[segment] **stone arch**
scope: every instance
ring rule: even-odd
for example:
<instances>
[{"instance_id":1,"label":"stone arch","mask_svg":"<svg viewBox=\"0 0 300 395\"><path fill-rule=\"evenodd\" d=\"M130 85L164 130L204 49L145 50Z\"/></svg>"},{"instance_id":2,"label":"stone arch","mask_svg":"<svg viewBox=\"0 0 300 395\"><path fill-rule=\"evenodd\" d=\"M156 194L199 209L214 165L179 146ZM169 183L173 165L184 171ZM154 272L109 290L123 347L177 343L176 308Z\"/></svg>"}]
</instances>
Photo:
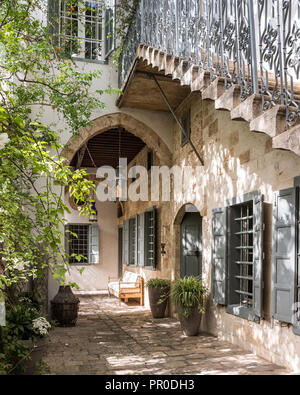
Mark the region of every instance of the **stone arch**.
<instances>
[{"instance_id":1,"label":"stone arch","mask_svg":"<svg viewBox=\"0 0 300 395\"><path fill-rule=\"evenodd\" d=\"M193 206L195 210L199 212L201 214L200 210L199 209L196 205L197 204L191 203L185 203L179 208L174 218L173 225L175 226L180 225L186 212L187 205L188 206Z\"/></svg>"},{"instance_id":2,"label":"stone arch","mask_svg":"<svg viewBox=\"0 0 300 395\"><path fill-rule=\"evenodd\" d=\"M185 214L187 206L193 206L199 213L201 215L200 211L196 204L194 203L185 203L178 209L175 215L173 222L173 254L174 260L173 264L175 269L175 277L178 278L180 277L180 258L181 260L180 252L180 248L177 247L180 246L181 242L180 236L181 230L181 224Z\"/></svg>"},{"instance_id":3,"label":"stone arch","mask_svg":"<svg viewBox=\"0 0 300 395\"><path fill-rule=\"evenodd\" d=\"M91 124L80 129L77 135L70 138L61 153L61 156L67 160L69 164L78 150L93 137L108 130L113 129L118 127L122 127L139 138L144 141L146 145L156 153L161 164L166 165L171 165L172 161L172 155L168 147L157 133L147 125L128 114L122 113L113 113L111 114L103 115L91 122Z\"/></svg>"}]
</instances>

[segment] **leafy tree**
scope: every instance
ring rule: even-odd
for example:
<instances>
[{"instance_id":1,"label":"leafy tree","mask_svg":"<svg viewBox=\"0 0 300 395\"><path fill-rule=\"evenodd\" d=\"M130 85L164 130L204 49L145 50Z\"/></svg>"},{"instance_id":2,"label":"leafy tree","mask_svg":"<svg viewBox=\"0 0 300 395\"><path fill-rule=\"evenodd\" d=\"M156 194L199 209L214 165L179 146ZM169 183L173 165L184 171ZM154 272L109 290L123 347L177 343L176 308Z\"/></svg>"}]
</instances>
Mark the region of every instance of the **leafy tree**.
<instances>
[{"instance_id":1,"label":"leafy tree","mask_svg":"<svg viewBox=\"0 0 300 395\"><path fill-rule=\"evenodd\" d=\"M0 237L0 297L10 295L7 291L10 287L33 278L41 276L47 267L55 278L64 283L68 262L67 256L63 248L63 237L64 213L68 210L63 200L63 188L68 187L71 194L78 200L86 201L82 214L90 214L92 209L91 191L95 190L93 183L87 179L85 171L81 170L74 171L68 167L60 152L62 148L59 133L55 125L43 125L42 120L43 108L48 107L67 123L72 133L76 134L79 128L88 125L93 109L105 107L100 97L103 92L99 91L92 95L89 92L94 80L101 77L100 71L80 72L70 57L58 47L49 27L42 22L36 15L46 15L45 0L0 0ZM109 88L106 93L113 92Z\"/></svg>"}]
</instances>

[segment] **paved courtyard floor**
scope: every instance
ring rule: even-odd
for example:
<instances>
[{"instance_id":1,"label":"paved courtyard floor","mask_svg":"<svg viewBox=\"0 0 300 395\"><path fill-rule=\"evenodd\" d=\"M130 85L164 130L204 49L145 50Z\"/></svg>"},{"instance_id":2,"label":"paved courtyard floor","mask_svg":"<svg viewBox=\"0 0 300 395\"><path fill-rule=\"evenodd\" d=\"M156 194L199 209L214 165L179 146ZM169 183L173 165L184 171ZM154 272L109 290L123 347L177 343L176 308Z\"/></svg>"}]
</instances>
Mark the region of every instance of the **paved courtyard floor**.
<instances>
[{"instance_id":1,"label":"paved courtyard floor","mask_svg":"<svg viewBox=\"0 0 300 395\"><path fill-rule=\"evenodd\" d=\"M253 354L243 350L226 342L219 341L213 336L202 334L196 337L184 337L181 332L179 321L170 318L153 320L149 311L142 307L120 305L116 299L102 296L80 296L80 314L76 327L70 328L56 328L46 341L45 350L43 359L49 366L51 373L55 375L65 374L82 375L86 374L99 375L144 375L148 374L161 375L188 374L238 374L242 375L271 374L289 374L287 370L257 357Z\"/></svg>"}]
</instances>

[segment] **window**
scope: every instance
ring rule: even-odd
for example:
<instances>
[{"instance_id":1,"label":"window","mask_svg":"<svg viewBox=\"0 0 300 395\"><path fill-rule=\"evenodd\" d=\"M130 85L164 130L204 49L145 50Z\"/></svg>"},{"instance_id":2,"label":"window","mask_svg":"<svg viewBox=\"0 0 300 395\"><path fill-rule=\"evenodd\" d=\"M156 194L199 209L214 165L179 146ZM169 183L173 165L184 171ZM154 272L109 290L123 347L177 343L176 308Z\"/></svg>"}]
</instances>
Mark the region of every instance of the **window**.
<instances>
[{"instance_id":1,"label":"window","mask_svg":"<svg viewBox=\"0 0 300 395\"><path fill-rule=\"evenodd\" d=\"M99 264L99 232L98 225L82 224L68 224L65 229L66 249L67 253L69 257L69 264L74 265ZM71 254L82 255L82 259L79 261Z\"/></svg>"},{"instance_id":2,"label":"window","mask_svg":"<svg viewBox=\"0 0 300 395\"><path fill-rule=\"evenodd\" d=\"M134 217L129 220L129 265L132 266L136 266L137 258L136 253L137 255L137 224L136 217Z\"/></svg>"},{"instance_id":3,"label":"window","mask_svg":"<svg viewBox=\"0 0 300 395\"><path fill-rule=\"evenodd\" d=\"M149 269L155 269L156 263L156 235L157 231L156 226L156 209L153 208L143 213L135 216L124 222L123 229L123 264L134 266L143 266Z\"/></svg>"},{"instance_id":4,"label":"window","mask_svg":"<svg viewBox=\"0 0 300 395\"><path fill-rule=\"evenodd\" d=\"M181 145L183 146L187 144L189 140L191 132L190 112L190 110L189 109L188 111L186 111L181 120L181 123L183 127L183 129L185 133L184 134L182 130L181 132Z\"/></svg>"},{"instance_id":5,"label":"window","mask_svg":"<svg viewBox=\"0 0 300 395\"><path fill-rule=\"evenodd\" d=\"M300 228L300 199L299 177L295 182L295 187L277 192L275 195L273 211L273 245L272 249L273 253L272 265L272 315L274 319L294 325L293 329L295 334L300 335L300 317L299 313L300 289Z\"/></svg>"},{"instance_id":6,"label":"window","mask_svg":"<svg viewBox=\"0 0 300 395\"><path fill-rule=\"evenodd\" d=\"M86 1L66 0L56 0L54 1L49 1L49 20L50 18L53 33L56 35L58 47L66 54L70 55L75 58L94 60L105 60L113 49L114 43L114 5L112 0L105 2L105 6L103 0Z\"/></svg>"},{"instance_id":7,"label":"window","mask_svg":"<svg viewBox=\"0 0 300 395\"><path fill-rule=\"evenodd\" d=\"M233 279L229 283L229 287L232 287L231 292L235 292L238 296L238 304L252 309L253 303L253 201L231 207L233 219L231 231L232 233L232 253L234 257L230 262Z\"/></svg>"},{"instance_id":8,"label":"window","mask_svg":"<svg viewBox=\"0 0 300 395\"><path fill-rule=\"evenodd\" d=\"M146 267L155 268L156 250L156 221L155 210L152 210L145 213L145 261L144 263Z\"/></svg>"},{"instance_id":9,"label":"window","mask_svg":"<svg viewBox=\"0 0 300 395\"><path fill-rule=\"evenodd\" d=\"M226 312L251 320L256 321L262 316L262 265L263 253L262 249L263 231L262 214L263 216L263 196L258 192L254 192L227 202L227 206L223 208L213 210L212 231L212 293L214 302L220 304L226 305Z\"/></svg>"}]
</instances>

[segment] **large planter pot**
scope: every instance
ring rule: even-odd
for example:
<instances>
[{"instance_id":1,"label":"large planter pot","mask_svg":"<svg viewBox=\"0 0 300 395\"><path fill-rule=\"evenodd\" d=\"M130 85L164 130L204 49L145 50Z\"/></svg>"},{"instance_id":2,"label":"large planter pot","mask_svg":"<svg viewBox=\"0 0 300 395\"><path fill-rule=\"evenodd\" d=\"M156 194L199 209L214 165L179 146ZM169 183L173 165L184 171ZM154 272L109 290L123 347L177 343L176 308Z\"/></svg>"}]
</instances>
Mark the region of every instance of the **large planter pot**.
<instances>
[{"instance_id":1,"label":"large planter pot","mask_svg":"<svg viewBox=\"0 0 300 395\"><path fill-rule=\"evenodd\" d=\"M191 314L187 317L186 318L183 314L183 307L178 305L177 309L181 326L182 331L185 336L197 336L199 332L200 322L201 324L202 313L200 313L197 306L193 307L191 311Z\"/></svg>"},{"instance_id":2,"label":"large planter pot","mask_svg":"<svg viewBox=\"0 0 300 395\"><path fill-rule=\"evenodd\" d=\"M52 310L52 317L58 322L60 326L68 327L71 326L75 326L78 316L79 305L80 301L73 293L70 286L60 286L59 290L57 294L51 302Z\"/></svg>"},{"instance_id":3,"label":"large planter pot","mask_svg":"<svg viewBox=\"0 0 300 395\"><path fill-rule=\"evenodd\" d=\"M168 297L164 298L164 295L166 295L170 292L168 287L149 287L149 300L152 316L154 318L164 318L165 314L166 307L168 302ZM160 299L163 298L163 302L159 303Z\"/></svg>"}]
</instances>

